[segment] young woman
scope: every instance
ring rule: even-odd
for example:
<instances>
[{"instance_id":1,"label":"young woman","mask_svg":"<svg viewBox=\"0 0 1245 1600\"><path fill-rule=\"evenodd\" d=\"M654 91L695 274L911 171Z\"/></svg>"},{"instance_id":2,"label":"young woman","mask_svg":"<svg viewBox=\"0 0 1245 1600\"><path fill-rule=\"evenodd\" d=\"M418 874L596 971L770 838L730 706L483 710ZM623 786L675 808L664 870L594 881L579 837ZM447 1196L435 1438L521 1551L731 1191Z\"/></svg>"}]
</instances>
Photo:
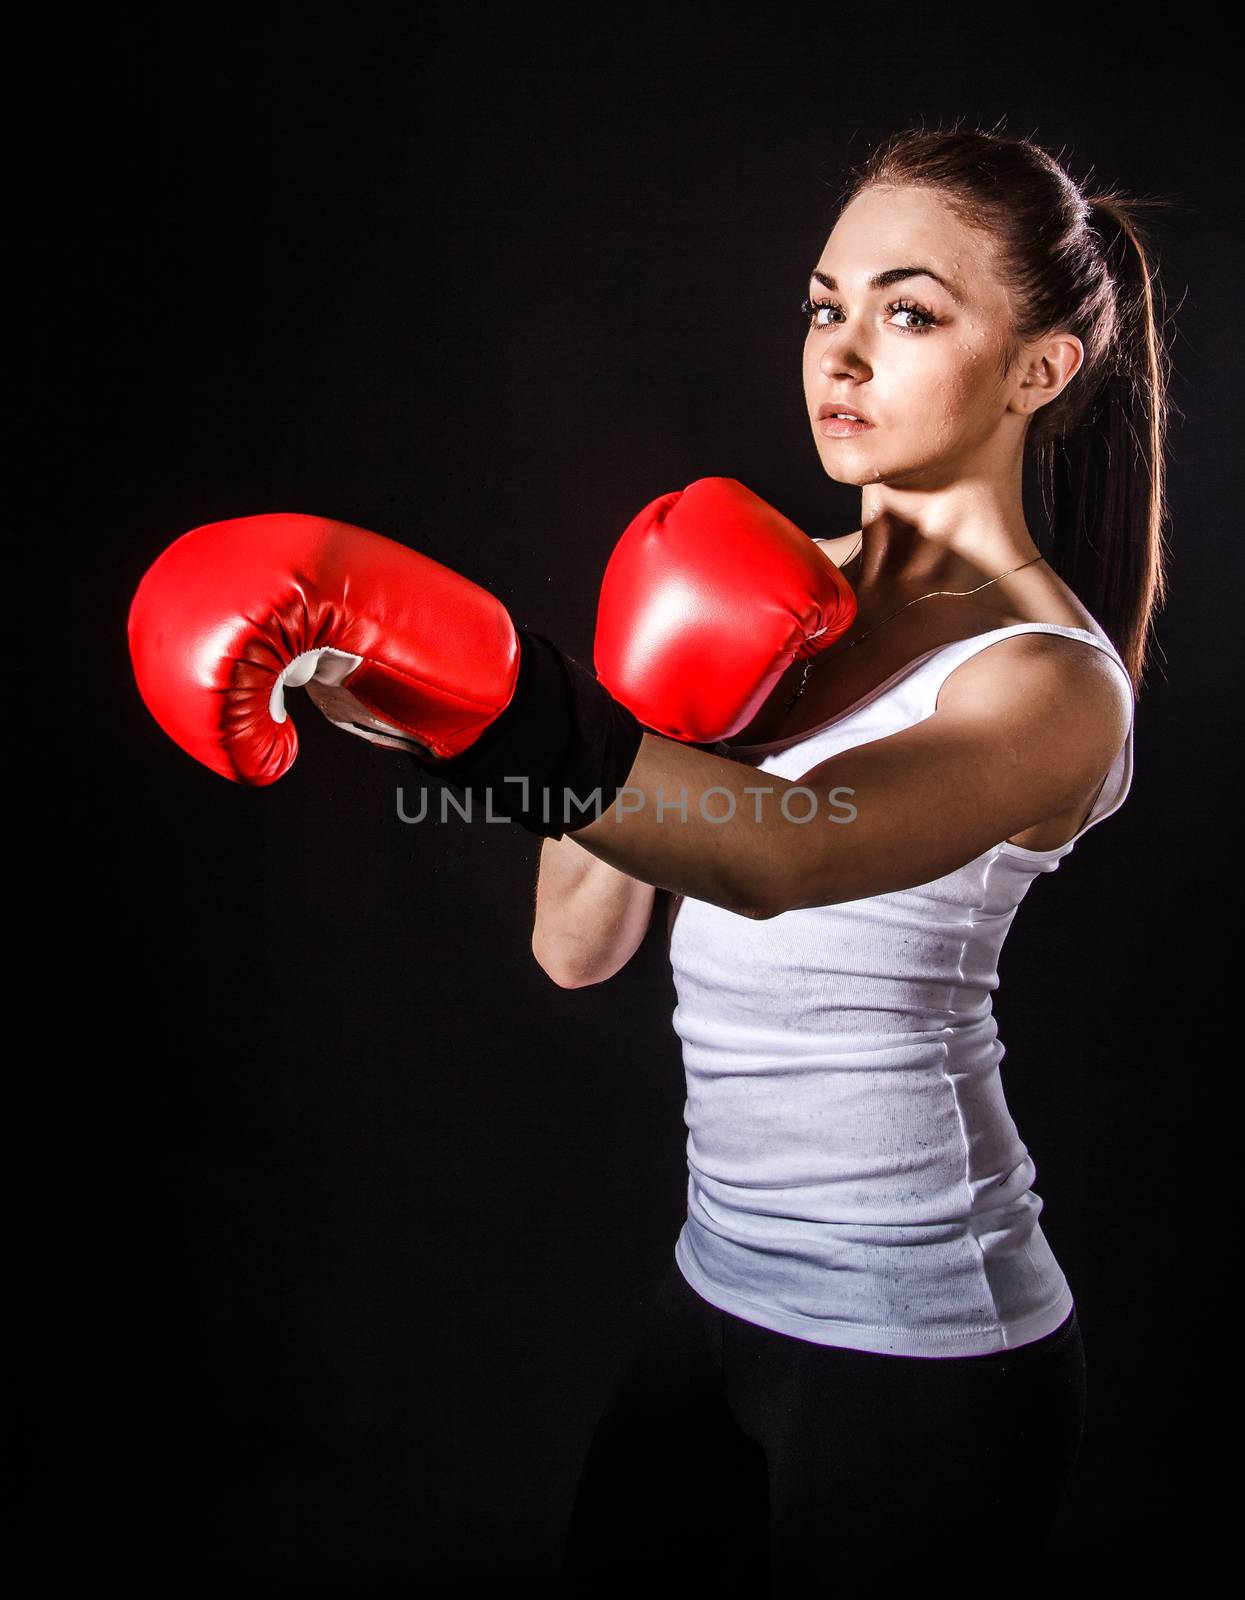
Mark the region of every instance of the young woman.
<instances>
[{"instance_id":1,"label":"young woman","mask_svg":"<svg viewBox=\"0 0 1245 1600\"><path fill-rule=\"evenodd\" d=\"M814 443L828 477L861 487L860 529L819 543L856 592L855 623L825 651L790 668L748 728L714 754L818 791L850 784L857 812L835 864L777 878L766 902L731 901L706 859L700 899L680 831L618 827L607 817L543 844L532 947L539 963L564 987L604 982L630 959L646 933L659 885L690 885L670 900L672 960L687 1081L688 1216L634 1351L617 1379L587 1454L563 1558L563 1590L596 1595L651 1575L693 1576L723 1592L790 1594L860 1578L1021 1587L1047 1544L1073 1478L1086 1408L1085 1358L1071 1290L1040 1228L1034 1166L1005 1105L991 1002L1003 938L1027 888L1123 802L1132 780L1132 711L1165 578L1163 463L1168 365L1154 275L1133 199L1089 199L1056 161L1031 141L962 130L897 133L854 176L807 287L803 382ZM1025 523L1021 486L1027 461L1039 472L1051 524L1044 556ZM688 749L683 768L666 746L663 775L719 782ZM628 782L647 787L647 738Z\"/></svg>"},{"instance_id":2,"label":"young woman","mask_svg":"<svg viewBox=\"0 0 1245 1600\"><path fill-rule=\"evenodd\" d=\"M616 621L691 716L679 732L512 618L495 597L443 565L365 529L305 515L273 514L209 524L175 540L141 581L127 620L136 679L155 718L196 759L237 783L274 783L298 752L284 694L300 685L337 727L406 753L447 784L502 797L501 812L544 838L532 949L548 973L568 987L608 979L638 948L660 887L674 895L671 947L688 1089L688 1214L667 1274L592 1441L567 1538L563 1587L593 1596L660 1574L755 1594L767 1569L775 1593L900 1579L954 1592L986 1580L1022 1592L1070 1487L1084 1420L1086 1367L1070 1288L1040 1228L1034 1166L1004 1103L991 1001L1002 940L1029 885L1124 801L1131 780L1133 705L1162 588L1167 360L1136 200L1091 199L1032 142L968 131L897 134L856 175L808 284L804 385L815 445L828 475L861 488L861 527L815 552L799 532L734 480L707 480L648 508L663 538L682 527L698 566L672 573L662 544L653 582L632 585ZM1045 556L1026 528L1021 485L1028 460L1040 471L1052 528ZM733 681L745 690L714 749L684 733ZM572 815L588 784L606 805Z\"/></svg>"}]
</instances>

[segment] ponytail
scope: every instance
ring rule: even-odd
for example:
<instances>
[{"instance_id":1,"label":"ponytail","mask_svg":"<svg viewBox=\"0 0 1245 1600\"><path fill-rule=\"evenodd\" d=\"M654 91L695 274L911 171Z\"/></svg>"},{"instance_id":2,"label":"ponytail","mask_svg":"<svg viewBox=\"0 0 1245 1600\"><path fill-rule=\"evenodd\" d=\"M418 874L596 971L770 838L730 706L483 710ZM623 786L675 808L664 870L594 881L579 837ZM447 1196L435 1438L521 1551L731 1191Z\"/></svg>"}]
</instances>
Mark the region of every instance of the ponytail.
<instances>
[{"instance_id":1,"label":"ponytail","mask_svg":"<svg viewBox=\"0 0 1245 1600\"><path fill-rule=\"evenodd\" d=\"M1033 455L1051 534L1046 558L1109 635L1127 666L1135 691L1140 689L1146 666L1153 617L1166 601L1168 557L1164 446L1168 422L1170 359L1162 338L1151 255L1135 216L1138 203L1107 196L1090 202L1087 219L1101 251L1114 302L1113 333L1103 357L1097 388L1081 413L1051 438L1032 440Z\"/></svg>"}]
</instances>

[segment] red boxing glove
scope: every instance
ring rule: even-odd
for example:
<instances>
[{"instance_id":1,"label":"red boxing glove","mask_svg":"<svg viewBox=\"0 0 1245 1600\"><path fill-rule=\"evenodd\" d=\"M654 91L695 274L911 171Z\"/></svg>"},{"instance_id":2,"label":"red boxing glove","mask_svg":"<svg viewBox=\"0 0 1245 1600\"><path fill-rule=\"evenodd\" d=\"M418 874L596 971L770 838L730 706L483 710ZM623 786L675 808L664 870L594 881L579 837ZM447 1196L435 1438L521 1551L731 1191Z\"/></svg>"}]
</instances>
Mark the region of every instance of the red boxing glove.
<instances>
[{"instance_id":1,"label":"red boxing glove","mask_svg":"<svg viewBox=\"0 0 1245 1600\"><path fill-rule=\"evenodd\" d=\"M593 660L601 683L647 727L682 742L714 743L747 728L791 663L827 647L850 627L856 615L855 595L836 567L799 528L733 478L704 478L653 501L627 527L608 562L601 589Z\"/></svg>"},{"instance_id":2,"label":"red boxing glove","mask_svg":"<svg viewBox=\"0 0 1245 1600\"><path fill-rule=\"evenodd\" d=\"M146 573L131 604L128 627L131 656L142 699L165 731L192 756L225 777L250 785L270 785L290 769L299 745L283 699L286 686L304 686L335 724L381 744L438 758L455 757L469 748L506 708L516 687L520 645L508 612L492 594L423 554L357 526L301 514L281 513L221 521L189 531L166 549Z\"/></svg>"}]
</instances>

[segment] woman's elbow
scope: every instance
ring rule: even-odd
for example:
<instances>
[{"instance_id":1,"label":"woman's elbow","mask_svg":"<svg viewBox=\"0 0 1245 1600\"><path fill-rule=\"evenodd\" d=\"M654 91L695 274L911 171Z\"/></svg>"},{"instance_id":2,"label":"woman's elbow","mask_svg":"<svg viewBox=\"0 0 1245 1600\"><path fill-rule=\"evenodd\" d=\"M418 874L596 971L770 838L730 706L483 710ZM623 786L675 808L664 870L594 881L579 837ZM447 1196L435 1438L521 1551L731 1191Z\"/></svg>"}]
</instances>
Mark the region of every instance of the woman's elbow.
<instances>
[{"instance_id":1,"label":"woman's elbow","mask_svg":"<svg viewBox=\"0 0 1245 1600\"><path fill-rule=\"evenodd\" d=\"M545 950L533 939L532 946L532 955L538 965L557 986L563 989L576 989L589 986L603 980L603 975L590 973Z\"/></svg>"}]
</instances>

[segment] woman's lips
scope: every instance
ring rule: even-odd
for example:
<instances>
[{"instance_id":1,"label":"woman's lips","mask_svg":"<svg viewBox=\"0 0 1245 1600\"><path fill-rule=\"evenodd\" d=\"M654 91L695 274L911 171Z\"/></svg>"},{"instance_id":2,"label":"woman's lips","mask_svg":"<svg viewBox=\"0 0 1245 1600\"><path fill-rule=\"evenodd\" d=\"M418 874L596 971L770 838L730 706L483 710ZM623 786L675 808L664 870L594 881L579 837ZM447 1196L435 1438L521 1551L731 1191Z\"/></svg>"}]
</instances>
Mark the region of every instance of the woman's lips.
<instances>
[{"instance_id":1,"label":"woman's lips","mask_svg":"<svg viewBox=\"0 0 1245 1600\"><path fill-rule=\"evenodd\" d=\"M818 427L823 436L829 438L845 438L854 436L870 429L874 424L855 418L827 416L819 420Z\"/></svg>"}]
</instances>

